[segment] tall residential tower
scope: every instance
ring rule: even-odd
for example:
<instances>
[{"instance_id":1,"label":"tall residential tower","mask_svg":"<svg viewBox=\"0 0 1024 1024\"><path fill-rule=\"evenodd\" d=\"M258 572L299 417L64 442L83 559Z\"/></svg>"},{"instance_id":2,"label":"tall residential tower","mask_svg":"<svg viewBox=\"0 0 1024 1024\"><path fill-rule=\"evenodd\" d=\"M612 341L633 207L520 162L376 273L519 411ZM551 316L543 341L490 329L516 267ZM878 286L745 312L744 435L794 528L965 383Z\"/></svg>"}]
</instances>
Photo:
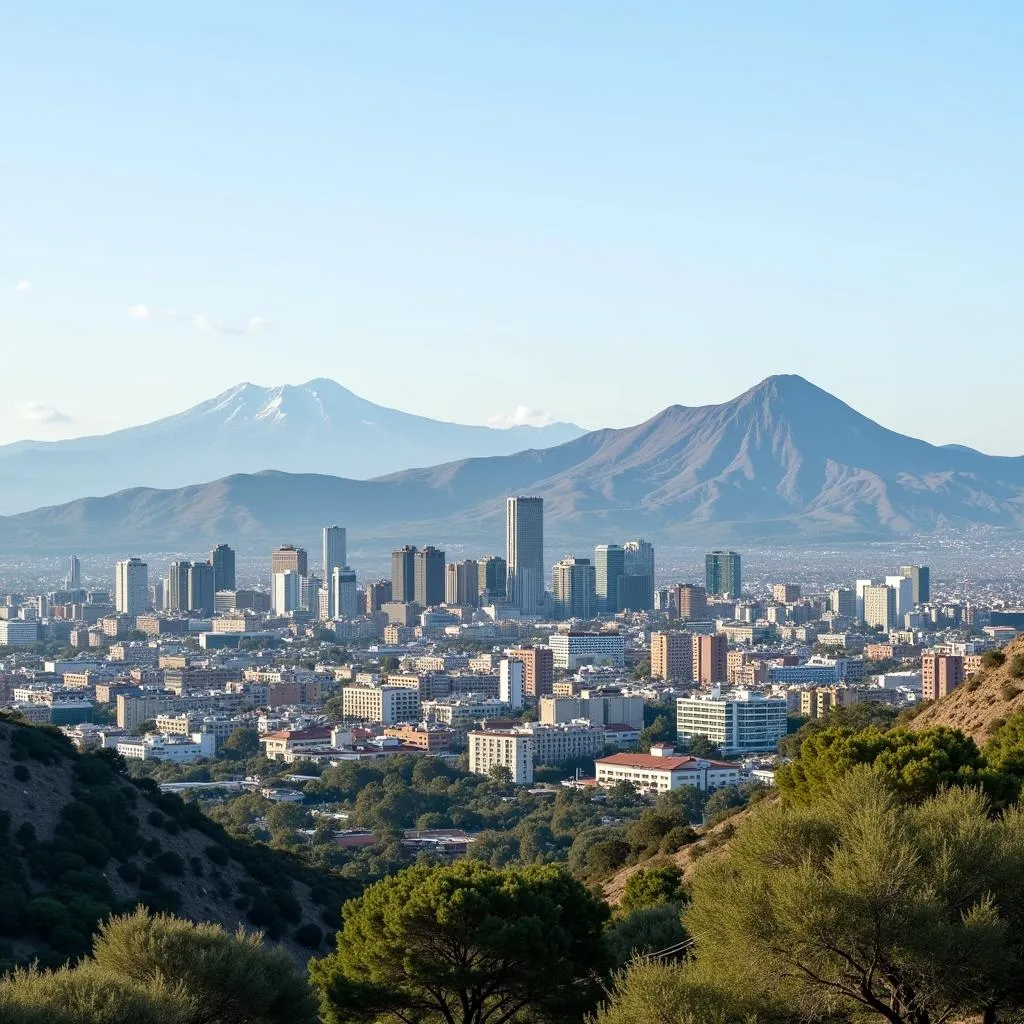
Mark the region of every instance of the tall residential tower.
<instances>
[{"instance_id":1,"label":"tall residential tower","mask_svg":"<svg viewBox=\"0 0 1024 1024\"><path fill-rule=\"evenodd\" d=\"M524 615L540 614L543 610L544 580L543 498L516 496L507 498L507 585L509 602L518 606Z\"/></svg>"}]
</instances>

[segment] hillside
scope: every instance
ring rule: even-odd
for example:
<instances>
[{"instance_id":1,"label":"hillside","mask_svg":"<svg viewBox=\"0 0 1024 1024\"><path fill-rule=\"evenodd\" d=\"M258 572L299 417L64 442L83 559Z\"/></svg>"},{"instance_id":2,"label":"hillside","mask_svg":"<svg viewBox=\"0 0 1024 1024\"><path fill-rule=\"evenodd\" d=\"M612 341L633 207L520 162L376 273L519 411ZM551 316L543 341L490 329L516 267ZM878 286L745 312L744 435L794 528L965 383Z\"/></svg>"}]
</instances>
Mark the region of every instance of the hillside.
<instances>
[{"instance_id":1,"label":"hillside","mask_svg":"<svg viewBox=\"0 0 1024 1024\"><path fill-rule=\"evenodd\" d=\"M1014 713L1024 711L1024 678L1013 673L1024 669L1024 664L1013 665L1016 656L1024 656L1024 636L1020 636L1002 649L1007 659L1001 667L983 671L945 697L925 707L912 720L910 727L918 730L938 726L956 728L971 736L981 746L986 742L990 733Z\"/></svg>"},{"instance_id":2,"label":"hillside","mask_svg":"<svg viewBox=\"0 0 1024 1024\"><path fill-rule=\"evenodd\" d=\"M177 489L139 488L0 518L0 552L82 551L196 549L220 540L257 548L288 539L311 544L323 522L341 521L368 542L422 541L495 548L504 537L504 498L511 493L537 494L545 498L545 529L552 546L590 545L601 539L642 535L658 544L857 542L972 529L1024 530L1024 458L991 457L962 446L937 446L887 430L801 377L772 377L729 402L696 408L673 406L634 428L598 430L553 447L502 456L467 459L366 480L293 473L241 474Z\"/></svg>"},{"instance_id":3,"label":"hillside","mask_svg":"<svg viewBox=\"0 0 1024 1024\"><path fill-rule=\"evenodd\" d=\"M50 965L85 952L96 921L141 903L198 921L214 921L231 930L242 924L259 927L299 958L307 958L329 931L324 920L338 921L338 907L349 892L341 882L316 875L291 856L236 840L200 812L145 781L136 784L113 770L114 760L104 755L79 755L56 730L25 725L0 716L0 858L5 866L0 887L0 965L37 959Z\"/></svg>"},{"instance_id":4,"label":"hillside","mask_svg":"<svg viewBox=\"0 0 1024 1024\"><path fill-rule=\"evenodd\" d=\"M456 459L501 455L559 444L582 434L581 429L567 422L538 426L522 424L501 428L444 422L378 405L358 396L333 380L318 379L294 386L263 387L242 383L181 413L107 434L50 442L26 441L0 446L0 474L4 481L0 512L9 513L139 486L173 488L235 474L274 470L335 475L363 479L415 466L431 465Z\"/></svg>"},{"instance_id":5,"label":"hillside","mask_svg":"<svg viewBox=\"0 0 1024 1024\"><path fill-rule=\"evenodd\" d=\"M761 800L745 807L709 828L698 828L699 838L670 855L660 854L621 869L602 884L602 896L613 908L621 902L629 878L637 872L654 864L672 863L681 871L684 883L688 883L699 860L706 856L718 856L727 849L729 840L737 829L753 815L757 813L757 808L767 801Z\"/></svg>"}]
</instances>

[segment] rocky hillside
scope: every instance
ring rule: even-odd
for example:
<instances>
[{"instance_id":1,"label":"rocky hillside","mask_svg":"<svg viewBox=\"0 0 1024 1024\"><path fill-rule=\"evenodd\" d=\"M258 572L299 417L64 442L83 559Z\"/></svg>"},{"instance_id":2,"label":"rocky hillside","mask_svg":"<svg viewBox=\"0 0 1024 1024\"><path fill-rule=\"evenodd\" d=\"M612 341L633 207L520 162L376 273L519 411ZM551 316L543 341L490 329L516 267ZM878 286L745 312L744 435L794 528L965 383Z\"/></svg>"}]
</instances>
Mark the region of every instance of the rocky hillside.
<instances>
[{"instance_id":1,"label":"rocky hillside","mask_svg":"<svg viewBox=\"0 0 1024 1024\"><path fill-rule=\"evenodd\" d=\"M1002 650L1005 659L1001 665L983 670L947 696L923 708L910 724L912 729L924 729L936 726L946 726L959 729L973 738L981 747L993 731L1014 713L1024 711L1024 635L1013 641Z\"/></svg>"},{"instance_id":2,"label":"rocky hillside","mask_svg":"<svg viewBox=\"0 0 1024 1024\"><path fill-rule=\"evenodd\" d=\"M162 793L149 780L134 783L118 771L117 759L106 753L80 756L58 731L23 724L0 716L0 861L4 868L0 888L0 967L36 959L48 966L87 952L95 924L110 914L142 904L196 920L216 922L232 930L242 924L260 929L302 959L318 949L339 918L340 903L350 894L339 881L314 873L290 855L236 840L194 807Z\"/></svg>"}]
</instances>

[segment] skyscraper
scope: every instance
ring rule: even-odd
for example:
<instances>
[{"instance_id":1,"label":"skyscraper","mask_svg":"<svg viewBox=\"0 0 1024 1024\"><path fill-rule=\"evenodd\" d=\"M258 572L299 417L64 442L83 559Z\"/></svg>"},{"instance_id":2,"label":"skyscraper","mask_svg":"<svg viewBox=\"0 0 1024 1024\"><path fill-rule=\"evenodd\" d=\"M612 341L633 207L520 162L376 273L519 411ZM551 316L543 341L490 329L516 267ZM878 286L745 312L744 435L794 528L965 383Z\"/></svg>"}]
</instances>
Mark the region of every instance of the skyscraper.
<instances>
[{"instance_id":1,"label":"skyscraper","mask_svg":"<svg viewBox=\"0 0 1024 1024\"><path fill-rule=\"evenodd\" d=\"M594 564L598 610L611 614L621 610L619 599L619 582L625 571L625 550L618 544L603 544L596 546Z\"/></svg>"},{"instance_id":2,"label":"skyscraper","mask_svg":"<svg viewBox=\"0 0 1024 1024\"><path fill-rule=\"evenodd\" d=\"M451 606L477 605L479 590L479 564L474 560L464 560L447 564L445 568L445 603Z\"/></svg>"},{"instance_id":3,"label":"skyscraper","mask_svg":"<svg viewBox=\"0 0 1024 1024\"><path fill-rule=\"evenodd\" d=\"M624 546L624 576L644 578L647 582L643 585L634 583L628 586L625 592L632 595L630 610L645 610L653 609L654 601L655 560L653 544L639 538L627 542ZM637 605L635 595L642 591L644 603ZM620 607L625 608L625 604L620 600Z\"/></svg>"},{"instance_id":4,"label":"skyscraper","mask_svg":"<svg viewBox=\"0 0 1024 1024\"><path fill-rule=\"evenodd\" d=\"M706 591L708 595L718 596L727 595L736 598L741 596L742 583L741 574L741 556L733 550L716 550L706 555Z\"/></svg>"},{"instance_id":5,"label":"skyscraper","mask_svg":"<svg viewBox=\"0 0 1024 1024\"><path fill-rule=\"evenodd\" d=\"M214 591L236 590L235 551L225 543L216 546L212 552L210 561L213 567L214 577Z\"/></svg>"},{"instance_id":6,"label":"skyscraper","mask_svg":"<svg viewBox=\"0 0 1024 1024\"><path fill-rule=\"evenodd\" d=\"M329 604L334 610L331 617L355 618L357 614L357 579L355 571L346 566L334 568L328 585L329 595Z\"/></svg>"},{"instance_id":7,"label":"skyscraper","mask_svg":"<svg viewBox=\"0 0 1024 1024\"><path fill-rule=\"evenodd\" d=\"M415 581L415 559L416 550L415 546L406 545L392 553L391 565L392 600L401 603L410 603L414 601Z\"/></svg>"},{"instance_id":8,"label":"skyscraper","mask_svg":"<svg viewBox=\"0 0 1024 1024\"><path fill-rule=\"evenodd\" d=\"M896 595L896 615L897 623L902 627L905 615L913 609L915 603L913 599L913 583L911 578L901 574L897 576L886 576L884 581L886 586L892 587Z\"/></svg>"},{"instance_id":9,"label":"skyscraper","mask_svg":"<svg viewBox=\"0 0 1024 1024\"><path fill-rule=\"evenodd\" d=\"M478 597L481 601L486 596L488 603L504 602L507 597L507 562L505 558L493 555L488 555L478 561Z\"/></svg>"},{"instance_id":10,"label":"skyscraper","mask_svg":"<svg viewBox=\"0 0 1024 1024\"><path fill-rule=\"evenodd\" d=\"M189 571L192 563L185 561L179 561L170 563L167 584L166 605L167 611L178 612L185 612L189 610Z\"/></svg>"},{"instance_id":11,"label":"skyscraper","mask_svg":"<svg viewBox=\"0 0 1024 1024\"><path fill-rule=\"evenodd\" d=\"M271 575L275 576L280 573L291 571L302 577L308 576L308 556L305 550L286 543L274 551L271 556Z\"/></svg>"},{"instance_id":12,"label":"skyscraper","mask_svg":"<svg viewBox=\"0 0 1024 1024\"><path fill-rule=\"evenodd\" d=\"M443 604L445 597L445 553L431 546L427 546L414 553L414 585L413 600L425 608Z\"/></svg>"},{"instance_id":13,"label":"skyscraper","mask_svg":"<svg viewBox=\"0 0 1024 1024\"><path fill-rule=\"evenodd\" d=\"M301 582L304 577L297 572L289 569L274 574L272 598L274 613L280 615L291 613L299 609L301 601Z\"/></svg>"},{"instance_id":14,"label":"skyscraper","mask_svg":"<svg viewBox=\"0 0 1024 1024\"><path fill-rule=\"evenodd\" d=\"M209 562L194 562L189 567L187 573L188 595L188 611L211 616L214 612L215 574L214 566Z\"/></svg>"},{"instance_id":15,"label":"skyscraper","mask_svg":"<svg viewBox=\"0 0 1024 1024\"><path fill-rule=\"evenodd\" d=\"M367 610L368 614L373 614L379 611L384 604L392 601L393 585L391 580L379 580L368 585L366 589Z\"/></svg>"},{"instance_id":16,"label":"skyscraper","mask_svg":"<svg viewBox=\"0 0 1024 1024\"><path fill-rule=\"evenodd\" d=\"M347 567L347 536L345 528L335 525L322 528L322 556L323 578L329 585L335 568Z\"/></svg>"},{"instance_id":17,"label":"skyscraper","mask_svg":"<svg viewBox=\"0 0 1024 1024\"><path fill-rule=\"evenodd\" d=\"M74 555L70 555L68 562L68 572L65 581L65 589L70 590L77 590L81 588L81 566L79 558Z\"/></svg>"},{"instance_id":18,"label":"skyscraper","mask_svg":"<svg viewBox=\"0 0 1024 1024\"><path fill-rule=\"evenodd\" d=\"M873 585L873 580L864 578L856 580L855 585L855 612L856 618L860 621L865 621L865 601L864 594L865 590Z\"/></svg>"},{"instance_id":19,"label":"skyscraper","mask_svg":"<svg viewBox=\"0 0 1024 1024\"><path fill-rule=\"evenodd\" d=\"M555 564L553 571L553 595L555 603L556 613L560 618L592 618L596 613L595 568L589 559L568 557Z\"/></svg>"},{"instance_id":20,"label":"skyscraper","mask_svg":"<svg viewBox=\"0 0 1024 1024\"><path fill-rule=\"evenodd\" d=\"M516 496L507 498L507 584L508 600L519 607L522 613L528 615L540 614L543 608L544 591L543 528L543 499L539 497Z\"/></svg>"},{"instance_id":21,"label":"skyscraper","mask_svg":"<svg viewBox=\"0 0 1024 1024\"><path fill-rule=\"evenodd\" d=\"M927 604L930 600L930 571L928 566L914 565L900 566L900 574L912 581L912 597L914 605Z\"/></svg>"},{"instance_id":22,"label":"skyscraper","mask_svg":"<svg viewBox=\"0 0 1024 1024\"><path fill-rule=\"evenodd\" d=\"M115 578L115 607L117 612L130 616L142 614L146 611L148 600L148 565L137 558L133 557L116 563Z\"/></svg>"},{"instance_id":23,"label":"skyscraper","mask_svg":"<svg viewBox=\"0 0 1024 1024\"><path fill-rule=\"evenodd\" d=\"M892 587L884 585L869 585L863 588L864 620L869 626L879 627L883 632L888 632L896 626L897 620L897 593Z\"/></svg>"}]
</instances>

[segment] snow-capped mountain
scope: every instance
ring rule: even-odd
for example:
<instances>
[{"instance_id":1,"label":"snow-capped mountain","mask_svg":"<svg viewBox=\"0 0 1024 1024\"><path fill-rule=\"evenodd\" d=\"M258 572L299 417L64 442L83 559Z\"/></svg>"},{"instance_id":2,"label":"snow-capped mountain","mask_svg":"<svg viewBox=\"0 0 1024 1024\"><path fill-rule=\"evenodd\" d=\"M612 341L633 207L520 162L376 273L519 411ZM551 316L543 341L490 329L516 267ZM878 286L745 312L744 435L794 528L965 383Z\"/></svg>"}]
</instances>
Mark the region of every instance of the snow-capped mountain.
<instances>
[{"instance_id":1,"label":"snow-capped mountain","mask_svg":"<svg viewBox=\"0 0 1024 1024\"><path fill-rule=\"evenodd\" d=\"M321 473L363 479L400 470L466 458L509 454L527 449L549 447L580 436L582 429L568 423L500 429L439 421L383 407L360 397L330 379L317 379L298 386L261 387L244 382L179 414L107 434L53 442L23 441L0 447L0 513L9 513L135 486L174 487L237 473L250 473L268 469Z\"/></svg>"}]
</instances>

